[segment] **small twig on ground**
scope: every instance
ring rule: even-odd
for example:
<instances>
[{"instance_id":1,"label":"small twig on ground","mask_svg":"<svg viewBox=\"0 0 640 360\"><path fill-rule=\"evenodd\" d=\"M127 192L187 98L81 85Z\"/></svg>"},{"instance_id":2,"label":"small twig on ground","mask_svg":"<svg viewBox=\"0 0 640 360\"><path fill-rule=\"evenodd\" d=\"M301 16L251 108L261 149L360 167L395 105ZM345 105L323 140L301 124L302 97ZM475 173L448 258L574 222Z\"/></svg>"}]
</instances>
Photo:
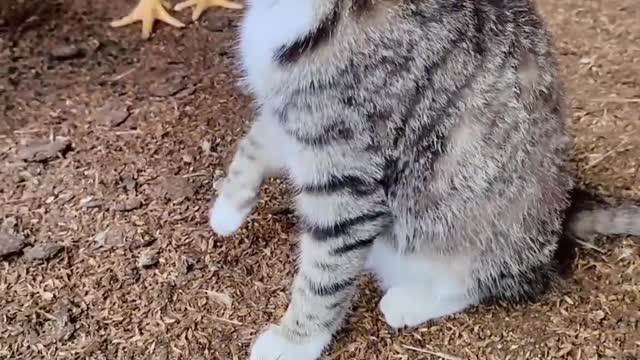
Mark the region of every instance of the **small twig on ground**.
<instances>
[{"instance_id":1,"label":"small twig on ground","mask_svg":"<svg viewBox=\"0 0 640 360\"><path fill-rule=\"evenodd\" d=\"M227 323L239 326L243 325L242 323L237 321L221 318L213 316L211 316L212 319L218 321Z\"/></svg>"},{"instance_id":2,"label":"small twig on ground","mask_svg":"<svg viewBox=\"0 0 640 360\"><path fill-rule=\"evenodd\" d=\"M209 176L209 173L203 172L197 172L195 173L194 173L182 175L183 178L199 177L204 176Z\"/></svg>"},{"instance_id":3,"label":"small twig on ground","mask_svg":"<svg viewBox=\"0 0 640 360\"><path fill-rule=\"evenodd\" d=\"M620 151L627 150L633 148L633 146L631 146L625 149L621 149L622 146L626 144L626 142L622 141L612 149L604 154L585 166L584 169L589 169L595 166L610 156Z\"/></svg>"},{"instance_id":4,"label":"small twig on ground","mask_svg":"<svg viewBox=\"0 0 640 360\"><path fill-rule=\"evenodd\" d=\"M591 99L591 101L595 102L599 102L620 103L640 103L640 98L625 98L614 97L610 98L597 98Z\"/></svg>"},{"instance_id":5,"label":"small twig on ground","mask_svg":"<svg viewBox=\"0 0 640 360\"><path fill-rule=\"evenodd\" d=\"M598 252L604 254L606 253L606 250L595 245L591 243L576 239L576 243L585 248L597 251Z\"/></svg>"},{"instance_id":6,"label":"small twig on ground","mask_svg":"<svg viewBox=\"0 0 640 360\"><path fill-rule=\"evenodd\" d=\"M132 135L139 134L143 133L139 130L128 130L126 131L116 131L112 132L113 134L118 135Z\"/></svg>"},{"instance_id":7,"label":"small twig on ground","mask_svg":"<svg viewBox=\"0 0 640 360\"><path fill-rule=\"evenodd\" d=\"M109 79L107 80L110 82L114 82L120 80L125 77L137 70L137 67L134 67L124 72Z\"/></svg>"},{"instance_id":8,"label":"small twig on ground","mask_svg":"<svg viewBox=\"0 0 640 360\"><path fill-rule=\"evenodd\" d=\"M439 358L447 360L464 360L461 358L456 356L443 353L439 352L432 351L425 349L414 347L407 345L402 344L401 347L410 350L439 357Z\"/></svg>"}]
</instances>

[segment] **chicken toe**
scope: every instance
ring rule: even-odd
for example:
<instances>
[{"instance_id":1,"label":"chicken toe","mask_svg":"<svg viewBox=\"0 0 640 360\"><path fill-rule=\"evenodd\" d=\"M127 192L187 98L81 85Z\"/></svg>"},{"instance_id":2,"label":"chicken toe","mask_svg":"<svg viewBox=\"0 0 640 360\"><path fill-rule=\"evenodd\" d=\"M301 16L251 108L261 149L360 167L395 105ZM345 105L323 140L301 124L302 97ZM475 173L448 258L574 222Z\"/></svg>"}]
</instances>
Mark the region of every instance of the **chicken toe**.
<instances>
[{"instance_id":1,"label":"chicken toe","mask_svg":"<svg viewBox=\"0 0 640 360\"><path fill-rule=\"evenodd\" d=\"M142 21L142 37L145 39L149 38L152 31L155 20L159 20L172 26L180 28L185 26L184 24L169 14L165 7L169 5L164 0L139 0L137 6L126 16L118 20L111 22L111 27L119 27L128 25L138 21Z\"/></svg>"},{"instance_id":2,"label":"chicken toe","mask_svg":"<svg viewBox=\"0 0 640 360\"><path fill-rule=\"evenodd\" d=\"M181 11L189 7L193 7L192 19L195 21L201 16L203 12L212 7L220 7L232 9L242 9L244 6L238 3L226 0L186 0L177 4L174 8L177 11Z\"/></svg>"}]
</instances>

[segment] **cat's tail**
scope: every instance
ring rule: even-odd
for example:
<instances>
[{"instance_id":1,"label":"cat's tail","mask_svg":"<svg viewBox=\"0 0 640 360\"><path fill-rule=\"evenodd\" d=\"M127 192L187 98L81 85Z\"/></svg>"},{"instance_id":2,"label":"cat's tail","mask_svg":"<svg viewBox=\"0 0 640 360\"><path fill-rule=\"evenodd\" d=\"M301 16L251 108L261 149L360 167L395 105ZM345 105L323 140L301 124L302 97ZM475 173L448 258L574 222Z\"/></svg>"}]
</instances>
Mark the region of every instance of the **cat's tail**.
<instances>
[{"instance_id":1,"label":"cat's tail","mask_svg":"<svg viewBox=\"0 0 640 360\"><path fill-rule=\"evenodd\" d=\"M572 191L570 199L571 203L567 211L564 226L565 233L571 237L585 241L592 241L596 236L619 235L627 235L640 236L640 202L626 199L617 199L600 196L588 191L580 189L576 189Z\"/></svg>"}]
</instances>

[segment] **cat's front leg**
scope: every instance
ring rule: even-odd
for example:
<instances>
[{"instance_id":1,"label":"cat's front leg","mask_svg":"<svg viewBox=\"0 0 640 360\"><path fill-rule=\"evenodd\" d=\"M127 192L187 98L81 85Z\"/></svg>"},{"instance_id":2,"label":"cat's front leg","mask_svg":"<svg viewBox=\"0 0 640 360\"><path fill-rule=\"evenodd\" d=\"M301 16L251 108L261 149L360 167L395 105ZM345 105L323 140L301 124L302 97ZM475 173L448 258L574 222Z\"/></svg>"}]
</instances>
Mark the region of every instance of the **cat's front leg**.
<instances>
[{"instance_id":1,"label":"cat's front leg","mask_svg":"<svg viewBox=\"0 0 640 360\"><path fill-rule=\"evenodd\" d=\"M222 180L218 189L218 195L213 202L209 212L209 222L212 229L218 234L224 236L230 235L237 231L254 208L262 184L266 177L279 174L284 166L284 161L279 150L279 138L278 127L273 125L270 118L264 114L260 114L248 133L241 139L228 170L226 178Z\"/></svg>"},{"instance_id":2,"label":"cat's front leg","mask_svg":"<svg viewBox=\"0 0 640 360\"><path fill-rule=\"evenodd\" d=\"M376 238L388 227L390 221L387 208L383 200L383 192L373 186L365 189L364 183L350 178L332 180L330 186L314 186L312 191L304 192L298 197L297 208L305 230L300 240L299 270L295 277L291 293L291 302L285 315L278 325L271 326L258 337L251 350L250 360L317 360L331 341L333 334L338 330L349 307L371 246ZM358 191L350 191L350 186L359 186ZM338 190L342 181L346 191ZM316 190L331 189L331 193Z\"/></svg>"}]
</instances>

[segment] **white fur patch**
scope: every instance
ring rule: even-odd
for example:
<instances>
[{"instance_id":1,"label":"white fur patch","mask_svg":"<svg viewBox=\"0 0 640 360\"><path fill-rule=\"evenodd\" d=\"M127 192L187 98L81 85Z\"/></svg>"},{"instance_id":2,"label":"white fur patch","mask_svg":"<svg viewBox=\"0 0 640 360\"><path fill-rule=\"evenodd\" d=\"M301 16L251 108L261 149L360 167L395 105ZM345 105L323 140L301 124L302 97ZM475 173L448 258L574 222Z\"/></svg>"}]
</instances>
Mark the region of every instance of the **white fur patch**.
<instances>
[{"instance_id":1,"label":"white fur patch","mask_svg":"<svg viewBox=\"0 0 640 360\"><path fill-rule=\"evenodd\" d=\"M223 196L218 196L213 205L209 211L209 223L212 229L220 236L227 236L233 234L240 228L252 209L240 210L235 207Z\"/></svg>"},{"instance_id":2,"label":"white fur patch","mask_svg":"<svg viewBox=\"0 0 640 360\"><path fill-rule=\"evenodd\" d=\"M385 318L386 323L393 328L401 328L406 326L411 327L416 326L427 320L424 314L424 302L420 299L412 298L408 292L402 290L402 288L390 288L380 301L379 308Z\"/></svg>"},{"instance_id":3,"label":"white fur patch","mask_svg":"<svg viewBox=\"0 0 640 360\"><path fill-rule=\"evenodd\" d=\"M390 246L385 239L377 239L373 244L366 263L366 269L375 274L384 289L394 286L419 284L424 287L428 287L443 295L455 295L464 294L471 278L471 265L472 260L465 256L452 257L419 255L418 254L404 255Z\"/></svg>"},{"instance_id":4,"label":"white fur patch","mask_svg":"<svg viewBox=\"0 0 640 360\"><path fill-rule=\"evenodd\" d=\"M331 342L331 335L318 336L303 343L293 343L289 341L281 335L279 326L272 325L257 338L251 349L249 360L315 360L319 359L325 347Z\"/></svg>"},{"instance_id":5,"label":"white fur patch","mask_svg":"<svg viewBox=\"0 0 640 360\"><path fill-rule=\"evenodd\" d=\"M444 317L462 311L472 303L464 298L438 297L436 294L430 293L429 289L417 288L392 287L387 292L382 299L379 305L380 310L383 314L387 323L393 328L414 327L422 324L428 321Z\"/></svg>"},{"instance_id":6,"label":"white fur patch","mask_svg":"<svg viewBox=\"0 0 640 360\"><path fill-rule=\"evenodd\" d=\"M242 23L241 29L240 50L243 68L247 76L247 81L252 91L260 98L264 98L269 95L269 91L274 84L277 68L274 62L275 53L281 46L289 44L310 30L313 25L314 17L313 1L305 0L253 0L248 8Z\"/></svg>"},{"instance_id":7,"label":"white fur patch","mask_svg":"<svg viewBox=\"0 0 640 360\"><path fill-rule=\"evenodd\" d=\"M380 303L379 307L389 325L394 328L411 327L417 326L428 321L459 312L476 302L468 297L465 258L447 260L440 257L431 257L416 255L402 255L386 243L384 239L377 239L370 252L366 265L367 270L373 272L378 279L382 288L387 291Z\"/></svg>"}]
</instances>

